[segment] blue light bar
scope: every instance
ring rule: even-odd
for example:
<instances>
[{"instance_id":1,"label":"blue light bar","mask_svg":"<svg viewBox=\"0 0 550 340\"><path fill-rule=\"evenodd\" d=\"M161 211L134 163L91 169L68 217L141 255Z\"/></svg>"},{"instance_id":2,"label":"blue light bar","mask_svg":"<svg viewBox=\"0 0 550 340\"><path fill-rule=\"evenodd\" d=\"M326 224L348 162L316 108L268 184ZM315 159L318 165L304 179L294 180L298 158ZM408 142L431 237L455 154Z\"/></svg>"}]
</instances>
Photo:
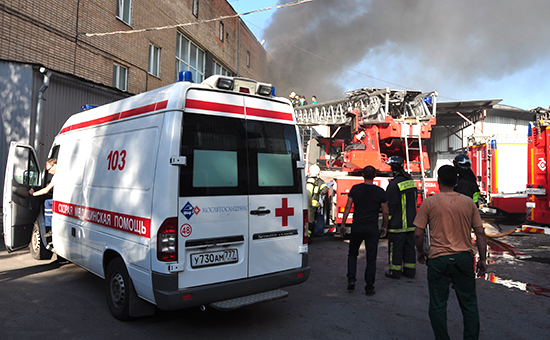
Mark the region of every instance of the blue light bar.
<instances>
[{"instance_id":1,"label":"blue light bar","mask_svg":"<svg viewBox=\"0 0 550 340\"><path fill-rule=\"evenodd\" d=\"M428 96L430 97L424 97L424 102L428 104L432 104L433 100L432 96Z\"/></svg>"},{"instance_id":2,"label":"blue light bar","mask_svg":"<svg viewBox=\"0 0 550 340\"><path fill-rule=\"evenodd\" d=\"M88 104L81 106L81 111L83 111L91 109L98 107L98 105L95 105Z\"/></svg>"},{"instance_id":3,"label":"blue light bar","mask_svg":"<svg viewBox=\"0 0 550 340\"><path fill-rule=\"evenodd\" d=\"M178 80L180 81L193 82L193 76L191 71L180 71L179 74L179 78Z\"/></svg>"}]
</instances>

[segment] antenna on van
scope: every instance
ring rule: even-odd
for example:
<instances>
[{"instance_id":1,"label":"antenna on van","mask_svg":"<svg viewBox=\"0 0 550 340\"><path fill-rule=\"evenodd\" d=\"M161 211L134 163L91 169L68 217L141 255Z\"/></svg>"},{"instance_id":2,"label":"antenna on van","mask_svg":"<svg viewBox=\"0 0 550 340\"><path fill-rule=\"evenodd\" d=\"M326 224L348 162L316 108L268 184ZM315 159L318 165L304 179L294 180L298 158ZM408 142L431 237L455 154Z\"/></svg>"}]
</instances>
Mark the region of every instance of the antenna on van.
<instances>
[{"instance_id":1,"label":"antenna on van","mask_svg":"<svg viewBox=\"0 0 550 340\"><path fill-rule=\"evenodd\" d=\"M182 81L193 82L193 75L191 71L180 71L179 74L179 81Z\"/></svg>"}]
</instances>

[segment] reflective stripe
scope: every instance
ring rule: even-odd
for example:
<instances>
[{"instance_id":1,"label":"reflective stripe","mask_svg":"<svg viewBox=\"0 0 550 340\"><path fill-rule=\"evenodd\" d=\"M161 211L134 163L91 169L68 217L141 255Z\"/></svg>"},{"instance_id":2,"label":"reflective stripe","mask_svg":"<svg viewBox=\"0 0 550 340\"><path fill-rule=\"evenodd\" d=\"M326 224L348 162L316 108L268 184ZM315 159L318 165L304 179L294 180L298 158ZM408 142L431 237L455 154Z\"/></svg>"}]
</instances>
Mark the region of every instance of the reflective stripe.
<instances>
[{"instance_id":1,"label":"reflective stripe","mask_svg":"<svg viewBox=\"0 0 550 340\"><path fill-rule=\"evenodd\" d=\"M413 227L409 227L405 229L388 229L388 232L393 233L400 233L414 231L415 229L414 225Z\"/></svg>"},{"instance_id":2,"label":"reflective stripe","mask_svg":"<svg viewBox=\"0 0 550 340\"><path fill-rule=\"evenodd\" d=\"M392 271L400 271L402 270L402 266L400 265L394 265L392 262L394 256L393 254L394 242L389 242L389 269Z\"/></svg>"},{"instance_id":3,"label":"reflective stripe","mask_svg":"<svg viewBox=\"0 0 550 340\"><path fill-rule=\"evenodd\" d=\"M404 266L405 268L414 269L416 268L416 263L404 263Z\"/></svg>"},{"instance_id":4,"label":"reflective stripe","mask_svg":"<svg viewBox=\"0 0 550 340\"><path fill-rule=\"evenodd\" d=\"M312 206L315 207L320 203L316 200L312 200L311 203Z\"/></svg>"},{"instance_id":5,"label":"reflective stripe","mask_svg":"<svg viewBox=\"0 0 550 340\"><path fill-rule=\"evenodd\" d=\"M402 191L407 190L407 189L416 188L416 182L415 184L414 180L405 180L407 181L403 181L397 184L401 192Z\"/></svg>"},{"instance_id":6,"label":"reflective stripe","mask_svg":"<svg viewBox=\"0 0 550 340\"><path fill-rule=\"evenodd\" d=\"M479 192L475 192L473 195L473 199L475 203L477 203L479 198L480 193Z\"/></svg>"},{"instance_id":7,"label":"reflective stripe","mask_svg":"<svg viewBox=\"0 0 550 340\"><path fill-rule=\"evenodd\" d=\"M402 221L402 228L405 229L407 228L407 212L406 207L407 209L407 202L406 195L404 192L401 196L401 201L402 217L401 215Z\"/></svg>"}]
</instances>

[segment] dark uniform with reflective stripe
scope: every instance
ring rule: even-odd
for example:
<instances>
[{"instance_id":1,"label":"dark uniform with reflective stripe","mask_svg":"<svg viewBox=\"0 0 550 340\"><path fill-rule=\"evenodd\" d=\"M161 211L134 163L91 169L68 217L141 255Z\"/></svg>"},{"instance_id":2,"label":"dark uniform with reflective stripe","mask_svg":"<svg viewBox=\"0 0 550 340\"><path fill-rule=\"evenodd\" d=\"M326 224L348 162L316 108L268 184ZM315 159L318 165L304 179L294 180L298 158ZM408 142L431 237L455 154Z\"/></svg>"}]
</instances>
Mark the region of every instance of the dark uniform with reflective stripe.
<instances>
[{"instance_id":1,"label":"dark uniform with reflective stripe","mask_svg":"<svg viewBox=\"0 0 550 340\"><path fill-rule=\"evenodd\" d=\"M459 175L459 180L457 184L454 188L454 191L465 195L473 199L475 203L479 206L479 198L480 190L478 185L476 179L475 175L471 169L464 169L457 167L455 167Z\"/></svg>"},{"instance_id":2,"label":"dark uniform with reflective stripe","mask_svg":"<svg viewBox=\"0 0 550 340\"><path fill-rule=\"evenodd\" d=\"M416 255L414 241L414 232L415 228L413 222L416 216L417 202L417 188L416 184L409 174L400 171L390 182L387 188L387 193L390 218L388 231L389 273L393 278L398 278L403 274L409 277L414 277L416 266Z\"/></svg>"},{"instance_id":3,"label":"dark uniform with reflective stripe","mask_svg":"<svg viewBox=\"0 0 550 340\"><path fill-rule=\"evenodd\" d=\"M321 178L317 177L309 177L306 183L306 187L308 195L308 201L309 205L308 209L309 231L309 237L313 231L320 206L322 197L328 193L328 186Z\"/></svg>"}]
</instances>

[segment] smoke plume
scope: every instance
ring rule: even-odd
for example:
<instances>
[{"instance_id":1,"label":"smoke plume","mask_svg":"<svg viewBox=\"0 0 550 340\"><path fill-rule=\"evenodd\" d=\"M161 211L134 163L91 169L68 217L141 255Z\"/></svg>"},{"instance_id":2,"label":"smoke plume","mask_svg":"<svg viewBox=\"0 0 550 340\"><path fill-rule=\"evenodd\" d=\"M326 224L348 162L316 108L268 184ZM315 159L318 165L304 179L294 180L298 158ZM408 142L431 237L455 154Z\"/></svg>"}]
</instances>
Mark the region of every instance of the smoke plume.
<instances>
[{"instance_id":1,"label":"smoke plume","mask_svg":"<svg viewBox=\"0 0 550 340\"><path fill-rule=\"evenodd\" d=\"M550 26L548 22L550 7L546 0L499 0L489 1L467 0L456 1L448 0L314 0L308 3L279 10L273 14L272 21L266 30L267 49L270 60L270 79L276 87L279 95L286 96L293 91L308 97L314 94L322 101L343 97L346 90L361 87L385 87L429 91L444 88L449 84L462 88L474 87L481 81L495 81L526 69L548 58L550 47ZM449 98L453 98L453 93L445 93ZM278 2L287 4L290 0L282 0Z\"/></svg>"}]
</instances>

